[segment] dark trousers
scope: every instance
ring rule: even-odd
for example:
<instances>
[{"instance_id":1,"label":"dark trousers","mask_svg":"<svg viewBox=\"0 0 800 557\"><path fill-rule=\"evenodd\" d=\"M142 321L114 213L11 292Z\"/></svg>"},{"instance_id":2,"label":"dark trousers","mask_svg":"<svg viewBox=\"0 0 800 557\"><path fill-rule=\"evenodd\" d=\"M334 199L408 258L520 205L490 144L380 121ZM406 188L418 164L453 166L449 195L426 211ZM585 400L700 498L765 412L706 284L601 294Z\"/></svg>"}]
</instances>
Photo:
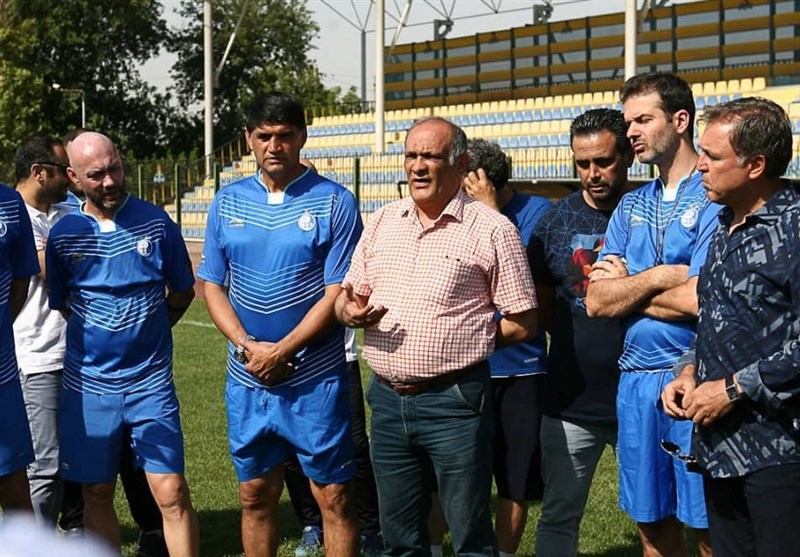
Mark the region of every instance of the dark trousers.
<instances>
[{"instance_id":1,"label":"dark trousers","mask_svg":"<svg viewBox=\"0 0 800 557\"><path fill-rule=\"evenodd\" d=\"M724 479L704 478L704 485L709 523L711 544L714 557L785 557L800 556L800 464L787 464L763 469L742 477Z\"/></svg>"},{"instance_id":2,"label":"dark trousers","mask_svg":"<svg viewBox=\"0 0 800 557\"><path fill-rule=\"evenodd\" d=\"M348 362L348 372L350 387L351 420L356 464L354 483L359 525L362 532L375 534L380 531L377 493L369 449L369 440L366 430L366 418L359 364L355 362ZM312 525L321 526L322 522L320 510L311 492L308 479L304 474L297 459L293 458L285 463L285 482L295 513L303 527Z\"/></svg>"},{"instance_id":3,"label":"dark trousers","mask_svg":"<svg viewBox=\"0 0 800 557\"><path fill-rule=\"evenodd\" d=\"M143 469L134 467L134 456L129 443L122 443L122 449L120 467L120 476L133 519L143 532L163 529L162 515L152 495ZM81 484L72 482L65 482L64 494L59 523L60 528L65 531L77 528L83 528L83 501Z\"/></svg>"}]
</instances>

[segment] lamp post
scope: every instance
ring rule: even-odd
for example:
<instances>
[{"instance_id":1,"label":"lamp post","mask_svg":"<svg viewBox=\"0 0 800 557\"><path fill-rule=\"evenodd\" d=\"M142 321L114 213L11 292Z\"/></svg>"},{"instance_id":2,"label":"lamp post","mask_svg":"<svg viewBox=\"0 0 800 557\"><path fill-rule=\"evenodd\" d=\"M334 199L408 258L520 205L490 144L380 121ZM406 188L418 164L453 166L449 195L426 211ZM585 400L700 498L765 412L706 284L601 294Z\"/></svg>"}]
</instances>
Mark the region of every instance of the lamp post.
<instances>
[{"instance_id":1,"label":"lamp post","mask_svg":"<svg viewBox=\"0 0 800 557\"><path fill-rule=\"evenodd\" d=\"M62 88L59 83L53 83L51 87L55 90L59 90L65 93L76 93L80 94L81 102L81 127L84 128L86 127L86 112L85 97L85 93L83 89L66 88Z\"/></svg>"}]
</instances>

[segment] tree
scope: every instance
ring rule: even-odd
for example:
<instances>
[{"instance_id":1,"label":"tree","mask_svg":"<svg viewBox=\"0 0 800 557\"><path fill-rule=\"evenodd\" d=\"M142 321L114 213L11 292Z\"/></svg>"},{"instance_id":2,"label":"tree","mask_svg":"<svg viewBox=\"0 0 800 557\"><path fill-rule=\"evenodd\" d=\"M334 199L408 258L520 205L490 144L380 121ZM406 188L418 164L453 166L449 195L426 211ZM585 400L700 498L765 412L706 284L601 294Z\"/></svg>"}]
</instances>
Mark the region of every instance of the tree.
<instances>
[{"instance_id":1,"label":"tree","mask_svg":"<svg viewBox=\"0 0 800 557\"><path fill-rule=\"evenodd\" d=\"M159 0L72 0L61 2L38 0L0 0L0 117L0 161L10 161L14 150L23 137L33 133L62 134L80 124L80 94L70 93L64 89L78 89L84 91L87 110L87 127L106 132L117 140L122 149L141 155L149 155L164 149L162 127L167 114L167 99L143 82L137 70L138 66L157 54L166 40L167 30ZM54 82L62 87L58 90L53 88Z\"/></svg>"},{"instance_id":2,"label":"tree","mask_svg":"<svg viewBox=\"0 0 800 557\"><path fill-rule=\"evenodd\" d=\"M290 0L249 1L247 10L215 89L214 112L214 127L215 145L229 141L240 134L242 126L241 116L242 106L260 93L278 90L295 96L308 108L317 105L332 105L337 102L340 92L339 88L328 89L322 84L317 68L308 54L319 31L304 1ZM168 48L177 54L178 59L172 70L180 105L197 107L194 113L188 116L197 130L202 130L202 114L199 105L203 99L203 3L197 0L182 0L179 10L185 26L172 32ZM244 5L244 0L213 0L214 64L218 64ZM194 135L197 147L202 138L201 133ZM191 146L181 144L180 149L188 150Z\"/></svg>"}]
</instances>

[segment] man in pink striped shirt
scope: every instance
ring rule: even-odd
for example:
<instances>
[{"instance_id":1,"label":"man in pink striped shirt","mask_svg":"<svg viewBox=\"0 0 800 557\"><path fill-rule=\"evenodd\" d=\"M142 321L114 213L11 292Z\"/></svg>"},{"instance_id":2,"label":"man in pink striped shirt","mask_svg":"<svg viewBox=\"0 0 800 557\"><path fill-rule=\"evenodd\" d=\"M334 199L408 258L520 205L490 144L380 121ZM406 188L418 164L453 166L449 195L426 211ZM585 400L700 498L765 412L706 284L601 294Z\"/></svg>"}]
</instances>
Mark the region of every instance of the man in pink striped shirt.
<instances>
[{"instance_id":1,"label":"man in pink striped shirt","mask_svg":"<svg viewBox=\"0 0 800 557\"><path fill-rule=\"evenodd\" d=\"M380 499L380 522L390 555L416 555L429 553L427 525L433 482L437 483L445 518L451 527L454 551L458 554L497 555L490 514L492 418L488 358L496 348L525 340L536 330L535 293L526 256L516 227L505 217L465 194L460 187L468 161L466 134L447 120L433 117L414 122L405 141L405 167L412 197L384 206L371 219L357 247L336 306L337 318L350 327L365 327L364 356L375 373L365 393L372 410L371 432L373 463Z\"/></svg>"}]
</instances>

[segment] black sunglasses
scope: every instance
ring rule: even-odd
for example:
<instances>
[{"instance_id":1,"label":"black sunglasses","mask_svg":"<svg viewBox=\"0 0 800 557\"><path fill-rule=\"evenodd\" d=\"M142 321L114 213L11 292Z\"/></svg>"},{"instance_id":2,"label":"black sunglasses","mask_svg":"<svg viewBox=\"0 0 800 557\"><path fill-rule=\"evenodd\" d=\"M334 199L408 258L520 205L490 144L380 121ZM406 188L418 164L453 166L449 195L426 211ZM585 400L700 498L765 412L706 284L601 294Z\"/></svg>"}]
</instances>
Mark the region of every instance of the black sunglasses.
<instances>
[{"instance_id":1,"label":"black sunglasses","mask_svg":"<svg viewBox=\"0 0 800 557\"><path fill-rule=\"evenodd\" d=\"M676 421L672 421L665 433L665 438L662 438L660 445L663 450L671 456L688 464L693 464L698 462L697 457L691 454L686 453L682 453L679 445L666 439L666 437Z\"/></svg>"},{"instance_id":2,"label":"black sunglasses","mask_svg":"<svg viewBox=\"0 0 800 557\"><path fill-rule=\"evenodd\" d=\"M69 165L62 164L53 162L37 162L33 164L36 164L48 166L52 166L57 167L61 169L66 173L66 172L69 167Z\"/></svg>"}]
</instances>

